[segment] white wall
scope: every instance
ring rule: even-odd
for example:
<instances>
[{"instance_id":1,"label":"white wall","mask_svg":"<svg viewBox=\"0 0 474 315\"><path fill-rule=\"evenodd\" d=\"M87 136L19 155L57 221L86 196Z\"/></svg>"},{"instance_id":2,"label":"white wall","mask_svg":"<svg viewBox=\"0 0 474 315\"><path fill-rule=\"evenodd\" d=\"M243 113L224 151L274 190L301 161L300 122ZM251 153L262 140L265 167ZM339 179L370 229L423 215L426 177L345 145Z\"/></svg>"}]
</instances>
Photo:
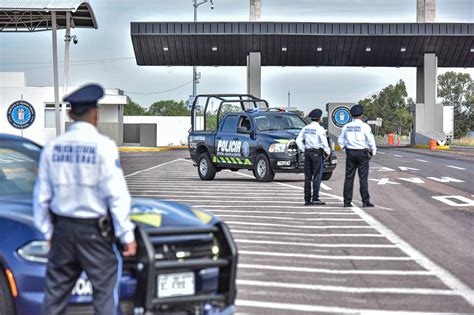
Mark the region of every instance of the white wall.
<instances>
[{"instance_id":1,"label":"white wall","mask_svg":"<svg viewBox=\"0 0 474 315\"><path fill-rule=\"evenodd\" d=\"M157 124L157 141L156 146L160 147L163 146L173 146L188 145L188 132L191 127L191 118L188 116L124 116L124 124ZM198 124L202 124L202 117L197 117Z\"/></svg>"},{"instance_id":2,"label":"white wall","mask_svg":"<svg viewBox=\"0 0 474 315\"><path fill-rule=\"evenodd\" d=\"M22 131L14 128L9 124L7 117L7 112L10 105L16 101L21 100L27 101L34 107L36 116L33 124L22 132L23 136L39 144L44 145L56 136L56 132L55 128L45 128L45 104L54 104L54 91L52 87L26 87L21 85L25 78L18 74L9 75L8 73L0 73L0 111L0 133L6 133L21 136ZM106 90L107 95L99 102L101 108L103 103L104 105L99 113L100 117L99 122L110 123L120 123L121 117L119 106L128 104L128 100L127 96L119 95L117 89ZM75 87L70 87L69 91L75 90Z\"/></svg>"}]
</instances>

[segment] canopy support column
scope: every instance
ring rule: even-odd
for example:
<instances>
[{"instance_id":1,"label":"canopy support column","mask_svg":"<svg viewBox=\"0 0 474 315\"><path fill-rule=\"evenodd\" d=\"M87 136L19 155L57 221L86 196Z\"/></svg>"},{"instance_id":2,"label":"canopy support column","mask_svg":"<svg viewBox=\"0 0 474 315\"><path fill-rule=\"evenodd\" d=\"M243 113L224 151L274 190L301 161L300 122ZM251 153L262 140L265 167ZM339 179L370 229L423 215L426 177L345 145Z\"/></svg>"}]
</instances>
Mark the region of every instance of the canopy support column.
<instances>
[{"instance_id":1,"label":"canopy support column","mask_svg":"<svg viewBox=\"0 0 474 315\"><path fill-rule=\"evenodd\" d=\"M259 98L261 97L261 52L250 52L247 58L247 93L256 97Z\"/></svg>"}]
</instances>

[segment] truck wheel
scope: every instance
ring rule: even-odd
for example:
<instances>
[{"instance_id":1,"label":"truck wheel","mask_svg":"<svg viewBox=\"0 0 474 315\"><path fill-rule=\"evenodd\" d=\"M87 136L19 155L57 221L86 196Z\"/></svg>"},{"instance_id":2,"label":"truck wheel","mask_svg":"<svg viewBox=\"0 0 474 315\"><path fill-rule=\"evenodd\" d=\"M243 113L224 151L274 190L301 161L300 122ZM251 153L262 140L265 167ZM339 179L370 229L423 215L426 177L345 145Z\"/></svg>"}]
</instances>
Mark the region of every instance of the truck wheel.
<instances>
[{"instance_id":1,"label":"truck wheel","mask_svg":"<svg viewBox=\"0 0 474 315\"><path fill-rule=\"evenodd\" d=\"M323 173L322 181L323 180L329 180L332 176L333 172L325 172L327 173Z\"/></svg>"},{"instance_id":2,"label":"truck wheel","mask_svg":"<svg viewBox=\"0 0 474 315\"><path fill-rule=\"evenodd\" d=\"M255 168L253 171L254 175L259 182L269 182L273 181L275 174L272 169L271 165L266 155L264 154L259 154L256 159Z\"/></svg>"},{"instance_id":3,"label":"truck wheel","mask_svg":"<svg viewBox=\"0 0 474 315\"><path fill-rule=\"evenodd\" d=\"M14 303L11 295L10 288L3 269L0 266L0 298L0 310L0 314L16 314L14 306Z\"/></svg>"},{"instance_id":4,"label":"truck wheel","mask_svg":"<svg viewBox=\"0 0 474 315\"><path fill-rule=\"evenodd\" d=\"M203 153L199 156L198 161L198 172L201 179L202 180L212 180L215 178L217 170L216 166L212 163L208 153Z\"/></svg>"}]
</instances>

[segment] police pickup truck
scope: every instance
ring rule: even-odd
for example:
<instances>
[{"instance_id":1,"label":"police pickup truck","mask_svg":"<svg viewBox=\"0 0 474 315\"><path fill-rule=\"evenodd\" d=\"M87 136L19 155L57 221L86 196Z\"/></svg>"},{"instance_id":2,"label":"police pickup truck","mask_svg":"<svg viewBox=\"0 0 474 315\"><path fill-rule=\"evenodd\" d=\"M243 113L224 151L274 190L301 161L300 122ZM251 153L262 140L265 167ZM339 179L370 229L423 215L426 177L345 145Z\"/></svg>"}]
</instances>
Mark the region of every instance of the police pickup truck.
<instances>
[{"instance_id":1,"label":"police pickup truck","mask_svg":"<svg viewBox=\"0 0 474 315\"><path fill-rule=\"evenodd\" d=\"M296 114L279 109L270 109L267 102L250 95L200 95L195 98L192 107L192 127L189 133L189 148L191 157L197 167L199 175L202 180L213 180L218 172L224 169L235 171L242 169L252 170L258 182L269 182L273 180L276 172L302 172L304 168L304 154L298 150L295 140L301 130L307 123ZM337 158L333 152L324 165L324 171L323 180L329 180L337 164ZM209 110L210 105L217 100L219 104L217 111Z\"/></svg>"}]
</instances>

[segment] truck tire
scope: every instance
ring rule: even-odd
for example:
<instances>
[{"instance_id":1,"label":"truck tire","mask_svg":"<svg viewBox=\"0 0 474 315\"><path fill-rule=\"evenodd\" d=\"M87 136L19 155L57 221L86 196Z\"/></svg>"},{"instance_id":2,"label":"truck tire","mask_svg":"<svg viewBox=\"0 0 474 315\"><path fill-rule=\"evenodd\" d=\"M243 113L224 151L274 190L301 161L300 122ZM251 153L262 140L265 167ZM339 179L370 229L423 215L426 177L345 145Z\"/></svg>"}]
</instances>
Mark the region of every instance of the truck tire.
<instances>
[{"instance_id":1,"label":"truck tire","mask_svg":"<svg viewBox=\"0 0 474 315\"><path fill-rule=\"evenodd\" d=\"M271 165L266 155L264 154L259 154L256 159L255 167L253 171L254 175L259 182L269 182L273 181L275 174L272 169Z\"/></svg>"},{"instance_id":2,"label":"truck tire","mask_svg":"<svg viewBox=\"0 0 474 315\"><path fill-rule=\"evenodd\" d=\"M215 178L217 170L216 166L213 164L210 158L208 153L205 152L200 155L198 159L198 173L202 181L203 180L212 180Z\"/></svg>"},{"instance_id":3,"label":"truck tire","mask_svg":"<svg viewBox=\"0 0 474 315\"><path fill-rule=\"evenodd\" d=\"M333 172L327 172L323 173L322 181L323 180L329 180L332 176Z\"/></svg>"},{"instance_id":4,"label":"truck tire","mask_svg":"<svg viewBox=\"0 0 474 315\"><path fill-rule=\"evenodd\" d=\"M13 299L11 294L9 285L4 271L0 266L0 314L5 314L12 315L16 314Z\"/></svg>"}]
</instances>

